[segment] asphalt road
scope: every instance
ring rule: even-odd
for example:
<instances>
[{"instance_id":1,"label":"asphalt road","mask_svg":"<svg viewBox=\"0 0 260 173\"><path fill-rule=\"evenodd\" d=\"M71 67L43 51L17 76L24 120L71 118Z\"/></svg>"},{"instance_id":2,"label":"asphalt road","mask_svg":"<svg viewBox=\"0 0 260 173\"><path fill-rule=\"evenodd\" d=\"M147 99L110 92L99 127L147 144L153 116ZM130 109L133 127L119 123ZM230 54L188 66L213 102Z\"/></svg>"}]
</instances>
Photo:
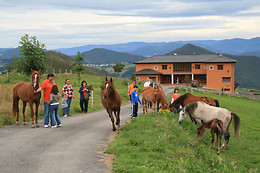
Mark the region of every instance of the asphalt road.
<instances>
[{"instance_id":1,"label":"asphalt road","mask_svg":"<svg viewBox=\"0 0 260 173\"><path fill-rule=\"evenodd\" d=\"M66 118L61 118L62 127L53 129L51 128L43 128L43 121L39 121L40 128L32 129L30 122L26 125L21 124L9 126L4 128L0 128L0 173L55 173L60 172L64 173L99 172L105 172L110 170L102 160L103 156L102 152L104 151L110 135L118 132L113 132L111 122L105 109L87 114L76 114ZM129 103L121 107L121 124L122 124L131 119L130 115L131 109ZM139 106L139 114L142 114L142 106Z\"/></svg>"}]
</instances>

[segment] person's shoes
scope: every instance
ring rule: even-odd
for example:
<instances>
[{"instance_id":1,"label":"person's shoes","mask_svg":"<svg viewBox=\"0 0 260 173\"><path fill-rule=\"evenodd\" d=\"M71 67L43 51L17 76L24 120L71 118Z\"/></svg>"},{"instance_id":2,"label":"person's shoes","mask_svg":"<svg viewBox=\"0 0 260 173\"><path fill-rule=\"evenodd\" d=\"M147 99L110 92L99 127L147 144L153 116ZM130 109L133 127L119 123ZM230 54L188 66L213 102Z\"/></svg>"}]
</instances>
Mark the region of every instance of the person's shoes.
<instances>
[{"instance_id":1,"label":"person's shoes","mask_svg":"<svg viewBox=\"0 0 260 173\"><path fill-rule=\"evenodd\" d=\"M44 128L48 128L48 125L44 125Z\"/></svg>"},{"instance_id":2,"label":"person's shoes","mask_svg":"<svg viewBox=\"0 0 260 173\"><path fill-rule=\"evenodd\" d=\"M88 112L86 112L84 113L88 114Z\"/></svg>"},{"instance_id":3,"label":"person's shoes","mask_svg":"<svg viewBox=\"0 0 260 173\"><path fill-rule=\"evenodd\" d=\"M62 127L62 124L60 124L56 126L61 127Z\"/></svg>"},{"instance_id":4,"label":"person's shoes","mask_svg":"<svg viewBox=\"0 0 260 173\"><path fill-rule=\"evenodd\" d=\"M51 126L51 128L57 128L56 124L55 126Z\"/></svg>"},{"instance_id":5,"label":"person's shoes","mask_svg":"<svg viewBox=\"0 0 260 173\"><path fill-rule=\"evenodd\" d=\"M68 116L66 115L62 116L65 118Z\"/></svg>"},{"instance_id":6,"label":"person's shoes","mask_svg":"<svg viewBox=\"0 0 260 173\"><path fill-rule=\"evenodd\" d=\"M66 115L69 116L71 116L71 114Z\"/></svg>"},{"instance_id":7,"label":"person's shoes","mask_svg":"<svg viewBox=\"0 0 260 173\"><path fill-rule=\"evenodd\" d=\"M80 113L85 113L83 111Z\"/></svg>"}]
</instances>

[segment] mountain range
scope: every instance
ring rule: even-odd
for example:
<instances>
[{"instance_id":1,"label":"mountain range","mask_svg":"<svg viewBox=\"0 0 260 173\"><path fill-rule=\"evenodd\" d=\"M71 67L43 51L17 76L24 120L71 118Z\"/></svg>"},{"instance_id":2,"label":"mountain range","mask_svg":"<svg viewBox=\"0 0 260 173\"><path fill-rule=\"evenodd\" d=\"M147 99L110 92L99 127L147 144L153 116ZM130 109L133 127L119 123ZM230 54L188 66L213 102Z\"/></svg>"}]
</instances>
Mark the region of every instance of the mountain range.
<instances>
[{"instance_id":1,"label":"mountain range","mask_svg":"<svg viewBox=\"0 0 260 173\"><path fill-rule=\"evenodd\" d=\"M119 52L125 52L137 55L145 56L162 55L166 54L187 44L192 44L206 49L213 52L223 53L235 55L249 55L260 56L260 37L255 37L257 38L248 39L234 38L236 39L213 40L199 40L185 41L167 42L169 43L163 42L148 43L142 42L135 42L118 44L106 45L88 45L77 47L56 49L55 51L63 53L69 55L75 55L79 52L83 52L91 50L95 48L102 48L111 50Z\"/></svg>"}]
</instances>

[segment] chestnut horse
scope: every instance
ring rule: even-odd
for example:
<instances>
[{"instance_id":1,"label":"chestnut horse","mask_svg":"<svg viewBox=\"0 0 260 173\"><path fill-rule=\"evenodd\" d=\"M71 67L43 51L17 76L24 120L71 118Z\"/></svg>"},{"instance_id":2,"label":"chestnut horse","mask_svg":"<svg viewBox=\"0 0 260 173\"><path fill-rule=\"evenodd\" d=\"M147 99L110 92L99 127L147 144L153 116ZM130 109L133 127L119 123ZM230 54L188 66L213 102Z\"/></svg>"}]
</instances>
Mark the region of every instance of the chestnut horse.
<instances>
[{"instance_id":1,"label":"chestnut horse","mask_svg":"<svg viewBox=\"0 0 260 173\"><path fill-rule=\"evenodd\" d=\"M197 136L199 137L203 135L206 128L209 128L211 132L211 138L212 136L211 143L211 144L209 148L211 148L213 146L215 138L215 132L217 136L218 152L218 154L220 154L221 138L222 138L224 129L223 128L223 122L220 120L216 118L212 120L203 125L197 129Z\"/></svg>"},{"instance_id":2,"label":"chestnut horse","mask_svg":"<svg viewBox=\"0 0 260 173\"><path fill-rule=\"evenodd\" d=\"M120 133L120 120L121 98L118 92L115 90L114 85L112 79L112 77L109 81L106 76L106 80L103 87L101 94L101 101L104 107L107 111L111 120L112 124L112 130L115 131L116 129L114 122L114 118L112 113L114 112L116 120L116 125L118 125L118 133Z\"/></svg>"},{"instance_id":3,"label":"chestnut horse","mask_svg":"<svg viewBox=\"0 0 260 173\"><path fill-rule=\"evenodd\" d=\"M167 97L166 96L165 91L164 93L163 89L160 89L159 87L154 89L158 90L157 91L156 101L157 103L157 111L159 111L159 104L161 104L161 108L164 109L168 109Z\"/></svg>"},{"instance_id":4,"label":"chestnut horse","mask_svg":"<svg viewBox=\"0 0 260 173\"><path fill-rule=\"evenodd\" d=\"M152 104L152 111L155 112L155 106L157 94L157 89L152 88L154 87L149 86L144 88L143 87L142 97L142 101L143 111L144 115L146 113L148 113L148 103L151 102Z\"/></svg>"},{"instance_id":5,"label":"chestnut horse","mask_svg":"<svg viewBox=\"0 0 260 173\"><path fill-rule=\"evenodd\" d=\"M189 104L197 101L201 101L207 103L207 104L212 106L219 107L219 103L218 100L214 99L210 97L203 97L195 96L189 93L186 94L182 96L181 96L172 103L169 107L170 111L173 112L175 107L181 105L183 107L184 107Z\"/></svg>"},{"instance_id":6,"label":"chestnut horse","mask_svg":"<svg viewBox=\"0 0 260 173\"><path fill-rule=\"evenodd\" d=\"M39 87L39 78L41 70L41 68L39 71L35 71L31 69L32 74L31 77L31 84L24 82L20 82L15 85L13 89L13 113L14 117L17 116L16 123L18 126L19 122L19 100L21 99L23 102L23 118L24 124L26 124L25 117L25 110L27 102L29 102L31 111L32 124L31 127L33 128L35 127L34 122L34 113L33 106L34 102L36 106L35 109L35 119L36 127L39 127L38 120L38 110L40 102L41 94L40 92L36 93L34 93Z\"/></svg>"}]
</instances>

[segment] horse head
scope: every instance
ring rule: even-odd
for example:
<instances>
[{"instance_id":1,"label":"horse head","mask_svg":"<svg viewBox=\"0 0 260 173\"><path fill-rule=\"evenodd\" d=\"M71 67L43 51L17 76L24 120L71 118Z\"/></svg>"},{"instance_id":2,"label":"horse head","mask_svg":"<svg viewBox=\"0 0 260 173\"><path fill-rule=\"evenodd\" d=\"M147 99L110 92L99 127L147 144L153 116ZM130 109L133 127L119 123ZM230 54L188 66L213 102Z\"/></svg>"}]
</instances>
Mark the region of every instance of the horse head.
<instances>
[{"instance_id":1,"label":"horse head","mask_svg":"<svg viewBox=\"0 0 260 173\"><path fill-rule=\"evenodd\" d=\"M179 120L178 121L180 125L186 116L186 114L185 107L184 107L180 110L179 115Z\"/></svg>"},{"instance_id":2,"label":"horse head","mask_svg":"<svg viewBox=\"0 0 260 173\"><path fill-rule=\"evenodd\" d=\"M34 71L36 70L31 69L32 74L31 75L31 83L34 90L35 92L39 87L39 79L40 75L39 75L41 71L41 69L38 71Z\"/></svg>"},{"instance_id":3,"label":"horse head","mask_svg":"<svg viewBox=\"0 0 260 173\"><path fill-rule=\"evenodd\" d=\"M197 129L197 137L199 137L203 135L205 130L205 128L203 128L203 125Z\"/></svg>"},{"instance_id":4,"label":"horse head","mask_svg":"<svg viewBox=\"0 0 260 173\"><path fill-rule=\"evenodd\" d=\"M105 81L102 93L102 97L105 99L107 99L108 95L116 93L115 92L114 86L113 82L112 77L109 81L106 76L106 81Z\"/></svg>"}]
</instances>

